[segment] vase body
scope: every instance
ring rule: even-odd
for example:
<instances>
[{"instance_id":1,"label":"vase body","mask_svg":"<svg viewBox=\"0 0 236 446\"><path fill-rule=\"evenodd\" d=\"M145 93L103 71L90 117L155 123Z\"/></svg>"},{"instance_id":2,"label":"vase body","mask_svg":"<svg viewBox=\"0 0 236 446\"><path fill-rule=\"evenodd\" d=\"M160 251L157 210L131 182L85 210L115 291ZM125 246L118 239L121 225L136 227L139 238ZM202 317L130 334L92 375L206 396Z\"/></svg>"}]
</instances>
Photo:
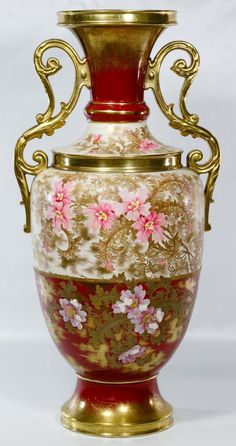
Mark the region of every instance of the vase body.
<instances>
[{"instance_id":1,"label":"vase body","mask_svg":"<svg viewBox=\"0 0 236 446\"><path fill-rule=\"evenodd\" d=\"M83 45L91 78L91 99L85 110L89 121L85 132L76 143L54 150L52 166L37 175L31 187L31 217L35 275L42 309L49 331L59 350L76 372L78 380L74 395L62 408L62 424L69 429L91 434L109 436L126 436L157 431L169 427L173 421L171 405L162 398L156 380L157 374L173 354L186 332L196 298L202 258L205 196L199 175L190 168L183 167L180 151L160 142L150 132L147 125L149 110L144 100L144 85L148 62L153 44L166 25L175 21L172 11L151 13L93 12L59 12L59 23L70 27Z\"/></svg>"},{"instance_id":2,"label":"vase body","mask_svg":"<svg viewBox=\"0 0 236 446\"><path fill-rule=\"evenodd\" d=\"M32 229L35 263L35 271L42 308L51 334L59 349L83 379L108 383L128 383L149 381L169 359L182 339L188 325L196 295L201 264L204 215L204 194L200 179L195 173L183 168L157 172L139 172L133 173L77 171L50 168L37 176L32 188ZM143 123L120 124L89 124L88 132L73 150L78 150L78 145L86 151L101 153L109 152L115 143L124 153L127 148L134 150L153 145L155 151L169 151L154 140ZM118 395L124 392L122 404L126 404L127 388L121 388ZM99 404L97 404L92 425L95 423ZM83 429L80 424L75 423L75 428ZM167 425L172 421L170 412ZM112 432L116 434L116 427L112 426ZM91 391L97 402L97 394ZM143 412L139 410L139 415L143 418ZM72 153L73 147L66 150Z\"/></svg>"}]
</instances>

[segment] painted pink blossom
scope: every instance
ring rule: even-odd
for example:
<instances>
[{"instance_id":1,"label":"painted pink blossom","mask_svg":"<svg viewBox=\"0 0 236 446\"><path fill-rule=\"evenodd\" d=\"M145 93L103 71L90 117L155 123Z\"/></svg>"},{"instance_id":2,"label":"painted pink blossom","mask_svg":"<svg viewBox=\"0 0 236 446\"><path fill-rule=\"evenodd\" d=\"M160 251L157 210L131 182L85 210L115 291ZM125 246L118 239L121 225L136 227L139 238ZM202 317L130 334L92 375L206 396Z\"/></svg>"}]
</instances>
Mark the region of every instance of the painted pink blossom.
<instances>
[{"instance_id":1,"label":"painted pink blossom","mask_svg":"<svg viewBox=\"0 0 236 446\"><path fill-rule=\"evenodd\" d=\"M122 353L118 358L118 360L122 362L123 364L127 364L135 362L136 359L140 357L145 353L147 347L141 346L137 344L138 345L136 345L127 351Z\"/></svg>"},{"instance_id":2,"label":"painted pink blossom","mask_svg":"<svg viewBox=\"0 0 236 446\"><path fill-rule=\"evenodd\" d=\"M116 217L115 212L115 210L112 204L103 200L98 204L89 204L83 211L85 216L89 217L89 227L94 230L98 230L102 228L109 229L111 228Z\"/></svg>"},{"instance_id":3,"label":"painted pink blossom","mask_svg":"<svg viewBox=\"0 0 236 446\"><path fill-rule=\"evenodd\" d=\"M110 272L113 272L114 270L114 268L112 262L108 260L104 261L101 265L103 268Z\"/></svg>"},{"instance_id":4,"label":"painted pink blossom","mask_svg":"<svg viewBox=\"0 0 236 446\"><path fill-rule=\"evenodd\" d=\"M63 183L62 181L56 181L54 185L53 192L53 194L50 200L51 204L55 205L56 204L61 203L64 205L62 206L67 206L71 204L72 199L71 198L71 193L70 195L74 183L72 182Z\"/></svg>"},{"instance_id":5,"label":"painted pink blossom","mask_svg":"<svg viewBox=\"0 0 236 446\"><path fill-rule=\"evenodd\" d=\"M162 213L158 213L151 211L149 215L145 216L140 216L138 220L132 225L133 228L138 230L137 236L137 240L142 243L147 243L151 235L154 242L161 242L164 238L164 232L163 228L167 227L167 216Z\"/></svg>"},{"instance_id":6,"label":"painted pink blossom","mask_svg":"<svg viewBox=\"0 0 236 446\"><path fill-rule=\"evenodd\" d=\"M155 334L155 333L159 327L159 324L162 320L164 316L164 313L161 308L154 309L156 308L153 307L149 307L146 311L142 312L141 312L137 310L132 315L128 315L128 317L135 326L135 332L141 334L143 334L145 331L150 334Z\"/></svg>"},{"instance_id":7,"label":"painted pink blossom","mask_svg":"<svg viewBox=\"0 0 236 446\"><path fill-rule=\"evenodd\" d=\"M140 142L139 149L139 150L145 153L149 152L154 149L157 149L161 147L161 145L154 141L149 139L144 139Z\"/></svg>"},{"instance_id":8,"label":"painted pink blossom","mask_svg":"<svg viewBox=\"0 0 236 446\"><path fill-rule=\"evenodd\" d=\"M73 327L78 328L80 331L83 327L81 323L86 322L87 317L87 313L86 312L82 310L82 305L75 299L68 300L64 298L59 300L62 309L58 311L63 318L64 322L68 322L69 321Z\"/></svg>"},{"instance_id":9,"label":"painted pink blossom","mask_svg":"<svg viewBox=\"0 0 236 446\"><path fill-rule=\"evenodd\" d=\"M134 313L138 310L140 312L146 311L150 302L150 300L146 298L145 299L146 293L146 292L141 285L134 287L134 293L133 293L129 290L122 290L120 300L119 300L114 304L112 306L113 311L115 314L120 313L128 314L128 317L132 317Z\"/></svg>"},{"instance_id":10,"label":"painted pink blossom","mask_svg":"<svg viewBox=\"0 0 236 446\"><path fill-rule=\"evenodd\" d=\"M71 212L69 206L63 205L63 202L59 202L53 204L49 206L47 213L47 217L48 219L52 219L53 227L56 232L58 232L63 228L66 230L70 230L71 224Z\"/></svg>"},{"instance_id":11,"label":"painted pink blossom","mask_svg":"<svg viewBox=\"0 0 236 446\"><path fill-rule=\"evenodd\" d=\"M121 189L119 192L121 198L123 202L121 203L116 203L115 207L117 215L126 214L127 219L131 221L131 220L136 221L141 215L146 216L149 214L150 206L151 206L149 202L145 203L148 197L148 192L146 188L140 188L135 191L130 191L126 189Z\"/></svg>"},{"instance_id":12,"label":"painted pink blossom","mask_svg":"<svg viewBox=\"0 0 236 446\"><path fill-rule=\"evenodd\" d=\"M102 137L102 135L100 134L93 134L92 137L92 143L94 143L94 144L100 141Z\"/></svg>"}]
</instances>

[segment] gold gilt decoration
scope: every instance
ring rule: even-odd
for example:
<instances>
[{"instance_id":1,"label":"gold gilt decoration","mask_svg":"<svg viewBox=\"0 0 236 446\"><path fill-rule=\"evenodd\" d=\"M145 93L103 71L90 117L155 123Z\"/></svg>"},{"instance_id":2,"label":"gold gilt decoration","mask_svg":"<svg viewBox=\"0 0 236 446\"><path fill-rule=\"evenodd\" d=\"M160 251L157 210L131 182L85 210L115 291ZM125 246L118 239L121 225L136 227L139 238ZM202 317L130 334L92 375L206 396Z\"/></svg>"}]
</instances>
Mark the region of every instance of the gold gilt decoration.
<instances>
[{"instance_id":1,"label":"gold gilt decoration","mask_svg":"<svg viewBox=\"0 0 236 446\"><path fill-rule=\"evenodd\" d=\"M74 277L69 278L35 270L39 294L49 331L54 340L62 350L67 352L67 348L70 344L73 348L70 354L79 364L79 357L83 366L91 370L96 364L97 370L106 369L119 370L127 379L127 372L149 372L153 375L157 372L157 368L165 363L171 350L171 345L175 348L176 342L180 342L187 328L195 300L198 283L199 272L176 278L163 278L143 281L129 280L125 284L109 282L90 283L83 279ZM123 307L126 297L130 302L127 307ZM76 371L81 374L80 368L76 367ZM138 307L141 298L142 308ZM74 321L75 314L79 315Z\"/></svg>"},{"instance_id":2,"label":"gold gilt decoration","mask_svg":"<svg viewBox=\"0 0 236 446\"><path fill-rule=\"evenodd\" d=\"M151 88L162 111L169 121L169 125L173 128L178 129L183 136L191 135L194 138L201 138L206 141L209 145L211 153L209 160L201 164L198 163L203 159L203 154L201 150L197 149L190 152L187 157L187 165L198 174L209 174L205 186L205 231L212 229L209 223L209 209L210 205L213 201L212 197L215 184L219 172L220 162L220 151L218 143L215 137L206 129L198 125L199 117L195 114L190 114L187 109L185 100L189 89L194 78L198 71L200 63L200 56L194 46L187 42L183 41L173 41L163 47L153 60L150 60L146 76L145 89ZM183 50L187 52L190 57L190 65L183 59L178 59L171 68L178 76L185 78L181 91L179 104L182 116L178 116L174 110L174 104L166 104L160 88L160 72L163 61L167 55L175 50Z\"/></svg>"},{"instance_id":3,"label":"gold gilt decoration","mask_svg":"<svg viewBox=\"0 0 236 446\"><path fill-rule=\"evenodd\" d=\"M57 171L57 175L49 168L42 179L38 178L32 196L32 211L34 215L34 226L35 260L37 268L50 270L52 260L57 272L82 275L93 280L97 277L109 278L115 280L122 274L122 281L131 278L154 278L162 276L170 277L194 272L201 267L203 226L203 193L199 178L190 170L184 173L167 173L135 175L128 176L121 173L103 175L85 172L78 174ZM129 210L124 207L125 196L132 200L140 200L152 215L162 218L162 223L159 241L150 236L146 239L139 238L138 219L137 214L128 214ZM70 201L66 226L55 227L53 205L53 198L58 182ZM93 218L90 213L91 206L99 212L103 207L102 199L112 212L107 214L108 227L104 227L99 219L97 230L93 226Z\"/></svg>"},{"instance_id":4,"label":"gold gilt decoration","mask_svg":"<svg viewBox=\"0 0 236 446\"><path fill-rule=\"evenodd\" d=\"M48 109L42 114L38 114L36 117L37 124L25 132L19 139L16 145L15 154L15 172L22 196L22 203L25 207L26 217L26 223L24 227L25 232L31 232L30 201L30 192L26 177L26 175L31 175L35 176L48 167L48 157L44 152L38 150L34 152L32 157L36 164L34 165L29 164L24 158L24 151L28 142L36 138L41 138L44 134L49 136L53 135L55 130L64 126L66 120L76 105L79 98L82 87L85 86L90 87L90 78L89 71L86 59L80 59L76 52L69 44L62 40L58 39L52 39L44 42L37 47L34 56L34 62L36 70L45 88L49 101ZM55 105L55 99L52 87L50 82L49 77L57 73L62 67L58 60L54 57L50 57L45 64L43 61L43 56L46 51L53 48L57 48L66 52L73 62L75 70L75 82L72 94L68 102L61 102L61 107L58 113L54 115Z\"/></svg>"}]
</instances>

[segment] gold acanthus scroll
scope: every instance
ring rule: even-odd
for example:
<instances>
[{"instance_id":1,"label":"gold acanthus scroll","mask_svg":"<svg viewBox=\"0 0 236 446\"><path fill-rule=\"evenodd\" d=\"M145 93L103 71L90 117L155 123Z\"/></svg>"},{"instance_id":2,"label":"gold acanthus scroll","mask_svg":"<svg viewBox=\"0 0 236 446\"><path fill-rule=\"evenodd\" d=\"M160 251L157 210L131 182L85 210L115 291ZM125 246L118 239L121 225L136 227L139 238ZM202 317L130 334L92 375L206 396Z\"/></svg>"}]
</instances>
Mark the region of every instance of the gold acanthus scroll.
<instances>
[{"instance_id":1,"label":"gold acanthus scroll","mask_svg":"<svg viewBox=\"0 0 236 446\"><path fill-rule=\"evenodd\" d=\"M36 70L45 88L49 101L48 109L42 114L38 114L36 117L37 124L25 132L19 139L16 145L15 152L15 172L22 196L22 204L24 204L26 216L26 223L24 227L25 232L31 232L30 201L30 192L26 177L28 175L36 176L43 170L47 168L48 164L47 154L42 151L35 151L32 157L36 164L32 165L25 161L24 156L24 151L28 142L36 138L41 138L44 134L49 136L53 134L55 130L63 126L66 120L73 110L78 101L82 87L86 86L90 89L90 77L88 65L86 59L80 59L76 52L69 44L62 40L58 39L52 39L46 41L39 45L34 54L34 62ZM75 70L75 80L73 92L68 102L61 102L59 112L53 116L55 108L55 99L52 87L49 80L50 76L55 74L62 68L57 58L50 57L45 64L42 59L45 51L53 48L57 48L66 52L73 62Z\"/></svg>"},{"instance_id":2,"label":"gold acanthus scroll","mask_svg":"<svg viewBox=\"0 0 236 446\"><path fill-rule=\"evenodd\" d=\"M148 69L146 74L145 87L147 89L151 88L162 111L169 121L169 125L174 128L179 130L182 135L186 136L190 135L194 138L201 138L207 142L210 148L210 157L208 161L201 164L198 163L203 159L203 153L198 149L191 151L187 157L187 165L198 174L209 174L205 186L205 231L212 229L209 223L209 209L210 205L213 201L212 197L216 180L218 176L220 165L220 152L218 143L215 137L206 129L198 125L199 117L195 114L190 114L187 109L185 100L187 93L192 82L199 69L200 61L200 56L194 46L187 42L183 41L173 41L164 46L159 52L154 59L149 61ZM163 61L167 55L175 50L183 50L188 53L190 60L189 64L183 59L178 59L171 68L177 75L185 78L181 91L179 104L182 116L178 116L174 110L174 104L166 104L160 88L160 72Z\"/></svg>"}]
</instances>

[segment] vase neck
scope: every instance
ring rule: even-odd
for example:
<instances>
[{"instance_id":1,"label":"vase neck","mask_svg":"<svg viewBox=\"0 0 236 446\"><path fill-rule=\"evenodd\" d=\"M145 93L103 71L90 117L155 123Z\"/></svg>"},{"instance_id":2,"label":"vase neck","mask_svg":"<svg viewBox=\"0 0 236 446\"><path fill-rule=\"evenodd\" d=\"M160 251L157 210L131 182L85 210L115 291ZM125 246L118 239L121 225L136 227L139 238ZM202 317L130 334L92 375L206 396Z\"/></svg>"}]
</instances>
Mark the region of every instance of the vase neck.
<instances>
[{"instance_id":1,"label":"vase neck","mask_svg":"<svg viewBox=\"0 0 236 446\"><path fill-rule=\"evenodd\" d=\"M91 100L85 109L89 120L102 122L113 121L117 121L134 122L146 119L149 113L149 109L144 100L144 85L146 70L152 47L163 28L159 26L151 26L102 25L98 26L79 26L72 29L82 43L89 66L91 77Z\"/></svg>"}]
</instances>

